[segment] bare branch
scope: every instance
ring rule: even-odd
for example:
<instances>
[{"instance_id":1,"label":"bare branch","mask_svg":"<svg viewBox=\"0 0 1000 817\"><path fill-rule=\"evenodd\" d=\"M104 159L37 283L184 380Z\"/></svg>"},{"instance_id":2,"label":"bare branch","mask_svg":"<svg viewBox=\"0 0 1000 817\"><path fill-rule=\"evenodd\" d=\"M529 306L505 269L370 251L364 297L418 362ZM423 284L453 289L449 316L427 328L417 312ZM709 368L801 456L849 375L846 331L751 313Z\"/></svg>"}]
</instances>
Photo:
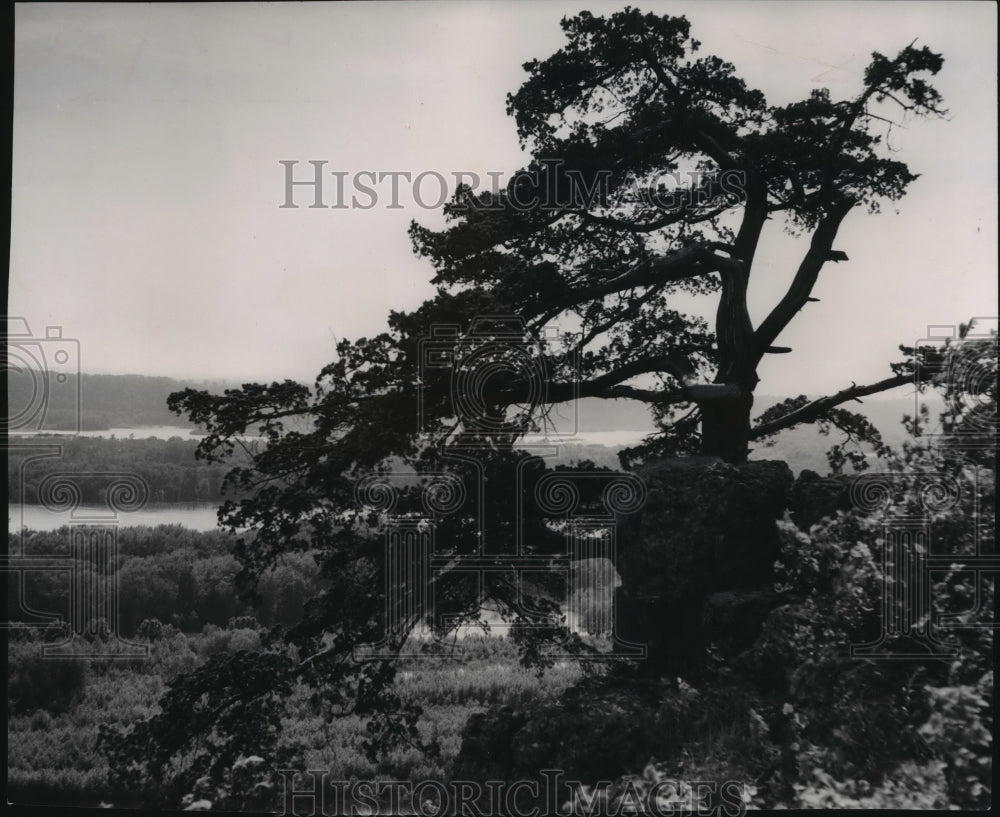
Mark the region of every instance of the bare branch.
<instances>
[{"instance_id":1,"label":"bare branch","mask_svg":"<svg viewBox=\"0 0 1000 817\"><path fill-rule=\"evenodd\" d=\"M826 412L840 404L856 400L861 397L878 393L914 382L912 375L906 374L891 377L866 386L859 386L855 384L832 395L815 400L779 418L752 428L749 435L750 440L759 439L804 423L810 423L821 419Z\"/></svg>"},{"instance_id":2,"label":"bare branch","mask_svg":"<svg viewBox=\"0 0 1000 817\"><path fill-rule=\"evenodd\" d=\"M773 345L775 340L803 306L807 303L823 265L832 258L832 246L842 221L856 204L852 198L844 198L822 218L813 234L810 248L803 259L789 288L784 296L758 328L754 336L757 360L762 356L764 350Z\"/></svg>"}]
</instances>

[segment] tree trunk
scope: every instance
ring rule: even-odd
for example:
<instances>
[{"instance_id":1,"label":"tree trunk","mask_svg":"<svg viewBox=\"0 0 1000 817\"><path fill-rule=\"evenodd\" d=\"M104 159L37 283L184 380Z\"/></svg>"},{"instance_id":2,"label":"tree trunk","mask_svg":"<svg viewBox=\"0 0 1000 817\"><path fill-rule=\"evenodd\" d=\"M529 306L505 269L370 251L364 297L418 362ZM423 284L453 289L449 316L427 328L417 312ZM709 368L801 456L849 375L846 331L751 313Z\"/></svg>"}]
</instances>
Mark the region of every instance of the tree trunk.
<instances>
[{"instance_id":1,"label":"tree trunk","mask_svg":"<svg viewBox=\"0 0 1000 817\"><path fill-rule=\"evenodd\" d=\"M753 394L733 384L713 384L691 387L691 395L701 411L702 432L701 453L706 456L717 456L730 463L741 463L747 460L750 427L750 415L753 402Z\"/></svg>"}]
</instances>

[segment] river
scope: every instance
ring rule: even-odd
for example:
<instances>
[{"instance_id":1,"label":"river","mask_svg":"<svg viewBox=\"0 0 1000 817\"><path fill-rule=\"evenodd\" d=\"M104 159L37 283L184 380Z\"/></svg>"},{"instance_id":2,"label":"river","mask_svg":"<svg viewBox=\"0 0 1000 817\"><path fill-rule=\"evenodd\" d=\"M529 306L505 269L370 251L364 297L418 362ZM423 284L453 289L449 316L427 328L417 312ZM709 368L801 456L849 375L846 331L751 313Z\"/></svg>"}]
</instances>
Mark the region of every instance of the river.
<instances>
[{"instance_id":1,"label":"river","mask_svg":"<svg viewBox=\"0 0 1000 817\"><path fill-rule=\"evenodd\" d=\"M12 438L36 436L40 435L61 437L108 438L126 439L131 438L139 439L152 438L165 440L175 437L197 440L200 436L197 430L191 427L169 426L142 426L138 427L122 427L103 430L92 430L76 432L64 431L12 431L8 433Z\"/></svg>"},{"instance_id":2,"label":"river","mask_svg":"<svg viewBox=\"0 0 1000 817\"><path fill-rule=\"evenodd\" d=\"M217 503L151 503L140 510L119 515L118 524L122 526L152 526L164 524L177 524L199 531L215 530L217 521ZM531 435L525 438L524 445L604 445L614 449L639 442L646 431L585 431L572 436L547 438L542 435ZM194 440L199 438L194 429L180 426L146 426L115 428L98 431L83 431L78 434L54 432L44 432L56 436L76 436L92 438L140 439L153 438L166 440L175 437ZM71 523L69 512L59 513L51 511L40 505L26 505L8 504L8 529L14 532L24 526L34 530L53 530ZM88 516L95 517L107 512L106 506L83 505L76 509L73 521L81 521ZM27 433L11 432L13 438L32 436L38 432Z\"/></svg>"},{"instance_id":3,"label":"river","mask_svg":"<svg viewBox=\"0 0 1000 817\"><path fill-rule=\"evenodd\" d=\"M140 510L118 514L117 521L120 526L150 526L176 524L198 531L208 531L216 528L218 504L212 503L151 503ZM8 529L13 532L23 527L41 531L50 531L73 522L80 523L91 519L96 523L108 514L107 506L83 504L75 509L72 521L69 512L59 513L52 511L41 505L21 505L8 503Z\"/></svg>"},{"instance_id":4,"label":"river","mask_svg":"<svg viewBox=\"0 0 1000 817\"><path fill-rule=\"evenodd\" d=\"M187 440L199 440L201 435L195 428L172 426L143 426L141 427L126 427L76 432L47 431L43 432L34 431L30 432L12 431L9 435L14 438L36 436L40 433L45 436L66 437L137 439L153 438L166 440L175 437ZM527 434L522 441L526 445L538 444L600 445L618 448L639 443L651 430L598 430L547 436L543 434Z\"/></svg>"}]
</instances>

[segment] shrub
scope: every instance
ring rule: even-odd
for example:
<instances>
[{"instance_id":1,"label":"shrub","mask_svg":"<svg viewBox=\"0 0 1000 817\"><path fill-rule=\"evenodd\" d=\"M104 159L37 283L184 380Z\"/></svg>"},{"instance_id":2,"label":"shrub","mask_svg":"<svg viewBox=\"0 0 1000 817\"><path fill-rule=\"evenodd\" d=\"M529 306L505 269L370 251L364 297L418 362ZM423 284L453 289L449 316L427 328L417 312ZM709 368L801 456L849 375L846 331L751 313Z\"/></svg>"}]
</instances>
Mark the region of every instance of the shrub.
<instances>
[{"instance_id":1,"label":"shrub","mask_svg":"<svg viewBox=\"0 0 1000 817\"><path fill-rule=\"evenodd\" d=\"M136 630L136 636L140 639L152 642L159 640L164 636L166 628L170 625L165 625L157 619L153 618L147 618L140 623Z\"/></svg>"},{"instance_id":2,"label":"shrub","mask_svg":"<svg viewBox=\"0 0 1000 817\"><path fill-rule=\"evenodd\" d=\"M42 709L54 714L66 711L83 692L87 684L88 668L86 661L78 658L47 657L37 654L23 656L9 664L8 675L8 699L12 712L29 712Z\"/></svg>"},{"instance_id":3,"label":"shrub","mask_svg":"<svg viewBox=\"0 0 1000 817\"><path fill-rule=\"evenodd\" d=\"M931 712L927 721L919 728L918 733L936 757L947 761L944 772L950 801L965 808L983 807L990 793L992 764L990 754L992 737L988 724L990 706L987 696L993 685L993 673L989 672L982 678L979 688L967 685L927 688Z\"/></svg>"},{"instance_id":4,"label":"shrub","mask_svg":"<svg viewBox=\"0 0 1000 817\"><path fill-rule=\"evenodd\" d=\"M812 780L807 784L796 784L795 789L794 807L802 808L844 809L849 808L879 809L940 810L949 806L943 769L946 763L934 760L922 765L909 760L901 764L884 778L879 785L873 786L866 780L849 779L841 782L819 768L812 769Z\"/></svg>"},{"instance_id":5,"label":"shrub","mask_svg":"<svg viewBox=\"0 0 1000 817\"><path fill-rule=\"evenodd\" d=\"M988 799L991 773L990 732L992 643L989 630L994 604L993 582L956 567L941 573L929 588L930 616L950 616L954 629L934 629L937 640L959 650L959 658L949 661L896 657L891 652L912 651L916 642L904 633L882 643L891 659L847 657L850 646L879 641L883 631L884 604L906 604L921 591L910 574L890 575L892 582L906 585L884 600L888 581L882 565L884 511L868 515L854 509L816 523L806 534L788 523L781 525L782 557L777 567L778 589L796 593L801 600L773 611L745 661L757 685L777 702L783 698L792 714L776 733L786 763L782 767L783 796L792 807L938 808L981 806ZM933 448L909 447L891 476L895 512L925 519L932 553L949 555L960 565L963 555L992 548L981 525L992 513L993 494L976 486L991 486L991 475L968 463L945 457ZM921 510L913 497L921 497L921 480L949 478L962 487L954 500Z\"/></svg>"},{"instance_id":6,"label":"shrub","mask_svg":"<svg viewBox=\"0 0 1000 817\"><path fill-rule=\"evenodd\" d=\"M259 651L261 647L260 634L257 629L223 629L215 625L209 624L204 627L200 637L196 637L197 643L195 648L200 655L206 658L215 655L223 653L233 653L241 651Z\"/></svg>"}]
</instances>

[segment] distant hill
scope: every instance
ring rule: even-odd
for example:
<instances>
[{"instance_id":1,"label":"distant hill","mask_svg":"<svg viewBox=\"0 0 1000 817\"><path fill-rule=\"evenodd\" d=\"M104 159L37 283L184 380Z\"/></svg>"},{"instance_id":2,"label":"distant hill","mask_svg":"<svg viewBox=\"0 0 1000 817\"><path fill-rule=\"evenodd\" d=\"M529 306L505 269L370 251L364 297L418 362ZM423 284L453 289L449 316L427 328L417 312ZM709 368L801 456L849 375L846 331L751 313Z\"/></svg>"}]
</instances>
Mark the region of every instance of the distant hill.
<instances>
[{"instance_id":1,"label":"distant hill","mask_svg":"<svg viewBox=\"0 0 1000 817\"><path fill-rule=\"evenodd\" d=\"M8 370L8 416L11 420L11 430L105 430L110 428L164 425L190 426L186 419L173 414L166 408L168 394L190 387L218 390L232 385L221 381L182 381L169 378L132 375L82 374L78 376L49 373L47 382L35 376Z\"/></svg>"},{"instance_id":2,"label":"distant hill","mask_svg":"<svg viewBox=\"0 0 1000 817\"><path fill-rule=\"evenodd\" d=\"M806 468L824 474L829 470L825 454L840 438L835 430L825 438L814 425L805 425L780 433L771 445L752 443L750 460L784 460L796 473ZM577 430L584 434L588 432L633 430L653 432L654 428L648 406L633 400L604 400L586 397L577 404ZM903 415L913 415L915 411L915 398L900 389L898 394L865 398L863 403L851 403L842 407L865 415L882 434L884 440L893 447L899 447L908 436L902 422ZM559 456L553 462L590 459L597 465L617 468L617 447L577 443L570 440L560 446ZM752 417L756 417L787 397L774 395L756 395ZM564 406L554 420L560 429L570 428L572 412ZM560 417L568 424L563 426Z\"/></svg>"},{"instance_id":3,"label":"distant hill","mask_svg":"<svg viewBox=\"0 0 1000 817\"><path fill-rule=\"evenodd\" d=\"M623 399L609 400L597 398L583 398L576 403L577 430L582 432L595 431L654 430L649 407L639 401ZM567 418L567 424L572 417L572 409L567 405L559 405L553 408L553 421L560 427L560 416Z\"/></svg>"},{"instance_id":4,"label":"distant hill","mask_svg":"<svg viewBox=\"0 0 1000 817\"><path fill-rule=\"evenodd\" d=\"M843 436L835 429L825 438L815 425L803 425L780 433L770 447L760 443L753 444L749 459L755 460L776 459L787 461L794 471L809 469L825 475L828 471L828 464L824 453L841 440ZM902 423L903 415L913 416L916 411L916 401L914 395L901 389L898 394L864 398L864 403L847 403L840 407L866 416L880 432L884 441L893 448L899 449L904 441L911 438ZM754 418L784 398L772 397L762 397L755 400ZM933 418L940 410L940 400L931 395L921 397L921 402L928 402Z\"/></svg>"},{"instance_id":5,"label":"distant hill","mask_svg":"<svg viewBox=\"0 0 1000 817\"><path fill-rule=\"evenodd\" d=\"M25 417L25 422L14 428L29 430L74 430L78 407L82 430L104 430L112 428L164 425L190 426L186 419L173 414L165 407L168 394L189 387L219 392L238 384L223 380L184 381L170 378L135 375L81 374L78 379L71 375L59 383L54 373L49 376L47 409L41 412L43 383L14 371L8 375L9 418ZM590 432L635 431L637 436L654 430L649 408L639 401L586 398L572 404L560 404L553 407L548 419L560 432L577 431L584 437ZM754 444L750 459L784 459L797 471L806 468L826 473L825 452L838 440L821 436L814 426L805 426L781 433L772 447ZM914 397L902 391L898 394L872 397L845 407L863 414L871 420L891 445L898 446L907 437L901 422L903 414L914 414ZM559 460L590 459L598 464L616 467L619 447L567 440L560 448ZM772 395L757 395L752 416L757 416L785 398Z\"/></svg>"},{"instance_id":6,"label":"distant hill","mask_svg":"<svg viewBox=\"0 0 1000 817\"><path fill-rule=\"evenodd\" d=\"M650 411L647 405L638 401L625 399L605 400L598 398L583 398L577 402L575 414L576 429L581 432L634 430L643 431L654 429ZM915 402L913 396L905 394L900 390L897 394L865 398L864 403L850 403L842 407L863 414L871 420L887 439L896 438L900 440L905 433L901 425L902 415L915 413ZM554 407L551 419L559 430L572 428L574 413L567 403ZM755 395L752 417L757 417L772 406L788 398L784 396L766 395Z\"/></svg>"}]
</instances>

